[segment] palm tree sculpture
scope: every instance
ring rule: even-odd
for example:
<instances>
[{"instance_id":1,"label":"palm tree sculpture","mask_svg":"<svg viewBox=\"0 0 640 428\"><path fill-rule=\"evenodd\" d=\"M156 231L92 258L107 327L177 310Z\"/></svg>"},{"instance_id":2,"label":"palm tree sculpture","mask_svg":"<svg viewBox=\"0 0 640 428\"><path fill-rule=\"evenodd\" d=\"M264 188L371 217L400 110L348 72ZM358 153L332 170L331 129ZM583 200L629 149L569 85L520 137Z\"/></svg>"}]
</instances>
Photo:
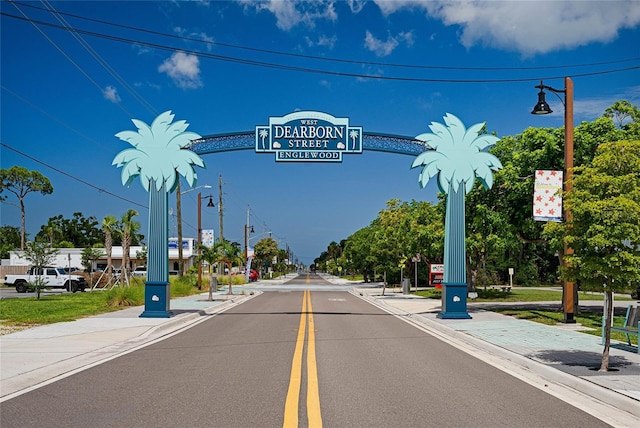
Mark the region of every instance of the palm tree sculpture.
<instances>
[{"instance_id":1,"label":"palm tree sculpture","mask_svg":"<svg viewBox=\"0 0 640 428\"><path fill-rule=\"evenodd\" d=\"M204 163L198 155L185 148L192 140L202 138L198 134L185 131L189 124L184 120L172 122L174 116L169 110L157 116L150 126L139 120L131 119L138 131L124 131L117 133L116 137L131 144L135 148L126 149L117 154L112 164L123 168L121 175L123 185L129 186L136 177L140 177L141 184L149 193L148 252L147 280L145 284L145 310L140 317L170 317L169 305L168 258L168 192L175 190L178 181L177 174L182 175L193 188L197 178L193 165L204 167Z\"/></svg>"},{"instance_id":2,"label":"palm tree sculpture","mask_svg":"<svg viewBox=\"0 0 640 428\"><path fill-rule=\"evenodd\" d=\"M432 132L418 135L415 140L423 141L431 149L417 156L411 168L423 167L419 177L420 186L424 188L431 177L438 176L438 186L441 192L447 195L446 203L444 271L442 302L442 311L437 315L441 318L471 318L467 312L466 303L467 296L465 234L465 194L471 192L476 176L487 190L493 183L493 172L502 168L502 164L496 157L484 150L495 144L498 138L488 134L479 134L485 123L478 123L466 129L463 123L454 115L447 113L444 117L445 125L433 121L429 127Z\"/></svg>"}]
</instances>

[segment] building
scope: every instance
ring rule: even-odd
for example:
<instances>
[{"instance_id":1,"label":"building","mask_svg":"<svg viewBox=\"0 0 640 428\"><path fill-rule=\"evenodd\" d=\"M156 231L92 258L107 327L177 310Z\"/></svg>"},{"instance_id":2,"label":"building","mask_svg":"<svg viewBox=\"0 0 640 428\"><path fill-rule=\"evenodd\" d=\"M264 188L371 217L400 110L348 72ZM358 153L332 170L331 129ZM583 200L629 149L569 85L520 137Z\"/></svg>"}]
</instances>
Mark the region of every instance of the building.
<instances>
[{"instance_id":1,"label":"building","mask_svg":"<svg viewBox=\"0 0 640 428\"><path fill-rule=\"evenodd\" d=\"M52 264L58 267L68 267L76 270L80 270L84 269L82 262L82 255L83 249L77 248L60 248L55 260ZM184 238L182 242L183 250L183 258L186 270L195 263L197 241L193 238ZM129 251L130 265L130 269L133 270L137 267L146 265L146 247L140 246L132 246ZM177 238L169 238L168 248L169 256L169 270L179 271ZM23 257L24 252L20 250L10 251L10 257L8 260L8 266L24 266L25 269L30 266L30 262ZM121 246L112 246L112 264L115 269L122 269L122 264L123 250ZM107 258L105 248L97 248L103 253L101 257L92 261L92 270L104 270L107 266ZM6 260L3 260L4 267Z\"/></svg>"}]
</instances>

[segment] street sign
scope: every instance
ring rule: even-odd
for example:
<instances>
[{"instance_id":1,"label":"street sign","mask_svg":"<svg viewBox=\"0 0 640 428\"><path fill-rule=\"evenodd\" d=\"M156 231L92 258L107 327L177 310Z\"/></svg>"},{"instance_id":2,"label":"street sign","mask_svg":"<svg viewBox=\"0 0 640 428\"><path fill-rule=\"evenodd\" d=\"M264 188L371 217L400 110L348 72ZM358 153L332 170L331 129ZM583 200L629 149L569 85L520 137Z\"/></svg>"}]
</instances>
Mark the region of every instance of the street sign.
<instances>
[{"instance_id":1,"label":"street sign","mask_svg":"<svg viewBox=\"0 0 640 428\"><path fill-rule=\"evenodd\" d=\"M315 111L299 111L280 117L270 117L268 125L255 126L255 153L274 153L276 161L293 162L342 162L342 154L362 154L362 127L350 126L348 118L337 118L329 114Z\"/></svg>"}]
</instances>

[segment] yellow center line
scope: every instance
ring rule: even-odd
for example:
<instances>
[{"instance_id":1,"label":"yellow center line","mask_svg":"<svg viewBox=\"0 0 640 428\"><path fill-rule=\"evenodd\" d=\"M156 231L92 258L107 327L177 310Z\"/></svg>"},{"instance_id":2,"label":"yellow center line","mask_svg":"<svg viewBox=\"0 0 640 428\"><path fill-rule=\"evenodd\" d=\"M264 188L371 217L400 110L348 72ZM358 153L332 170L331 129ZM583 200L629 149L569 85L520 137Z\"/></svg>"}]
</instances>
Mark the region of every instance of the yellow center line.
<instances>
[{"instance_id":1,"label":"yellow center line","mask_svg":"<svg viewBox=\"0 0 640 428\"><path fill-rule=\"evenodd\" d=\"M310 293L308 290L304 290L302 310L297 338L292 364L290 381L285 406L283 428L297 428L299 422L298 418L299 410L299 399L302 376L302 369L303 353L307 321L309 324L309 332L307 352L307 410L308 426L311 428L322 428L322 422L320 408L318 383L315 344L315 335Z\"/></svg>"},{"instance_id":2,"label":"yellow center line","mask_svg":"<svg viewBox=\"0 0 640 428\"><path fill-rule=\"evenodd\" d=\"M307 408L308 424L309 428L322 428L322 423L319 395L318 379L317 370L315 344L315 330L310 292L307 292L307 299L309 330L307 353Z\"/></svg>"}]
</instances>

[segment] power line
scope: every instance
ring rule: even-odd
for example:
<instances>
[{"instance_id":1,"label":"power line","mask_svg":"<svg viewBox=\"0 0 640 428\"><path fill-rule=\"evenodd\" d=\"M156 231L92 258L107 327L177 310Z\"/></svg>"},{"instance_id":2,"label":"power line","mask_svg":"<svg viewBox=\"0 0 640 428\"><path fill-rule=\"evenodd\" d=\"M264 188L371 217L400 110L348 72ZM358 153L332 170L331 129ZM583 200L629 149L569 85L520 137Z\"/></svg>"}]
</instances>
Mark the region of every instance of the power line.
<instances>
[{"instance_id":1,"label":"power line","mask_svg":"<svg viewBox=\"0 0 640 428\"><path fill-rule=\"evenodd\" d=\"M148 210L148 206L139 203L125 198L111 192L63 171L38 159L20 151L15 148L8 145L6 143L0 142L0 145L28 159L44 166L65 176L81 183L108 195L112 196L129 203L143 208Z\"/></svg>"},{"instance_id":2,"label":"power line","mask_svg":"<svg viewBox=\"0 0 640 428\"><path fill-rule=\"evenodd\" d=\"M327 57L316 56L258 48L205 40L173 34L164 33L152 30L135 27L64 12L57 12L58 14L101 24L125 29L180 40L201 43L211 46L216 46L262 53L321 61L374 66L421 69L453 70L470 71L491 71L536 70L574 68L588 67L617 64L636 61L640 60L639 57L600 62L568 65L544 66L514 67L470 67L454 66L407 64L355 60ZM11 1L13 3L41 10L45 9L29 4Z\"/></svg>"},{"instance_id":3,"label":"power line","mask_svg":"<svg viewBox=\"0 0 640 428\"><path fill-rule=\"evenodd\" d=\"M179 51L201 57L215 60L289 71L302 72L337 76L342 77L350 77L374 80L397 81L424 83L510 83L560 79L566 77L566 74L554 76L546 76L531 78L487 79L459 79L427 78L391 76L344 72L280 64L214 54L187 49L181 49L159 44L103 34L85 30L73 29L73 31L87 35L123 43L132 44L162 50L174 52ZM640 69L640 65L594 72L572 73L570 77L583 77L610 74ZM64 27L42 21L33 20L12 15L2 12L1 15L13 18L69 31Z\"/></svg>"},{"instance_id":4,"label":"power line","mask_svg":"<svg viewBox=\"0 0 640 428\"><path fill-rule=\"evenodd\" d=\"M75 67L95 86L96 86L101 93L103 93L102 87L87 73L75 62L50 38L36 25L37 21L30 20L16 5L16 7L24 16L24 18L18 17L14 17L23 20L25 20L33 25L49 43L53 46ZM117 105L130 117L132 116L118 101ZM58 27L59 28L65 28L63 27Z\"/></svg>"}]
</instances>

